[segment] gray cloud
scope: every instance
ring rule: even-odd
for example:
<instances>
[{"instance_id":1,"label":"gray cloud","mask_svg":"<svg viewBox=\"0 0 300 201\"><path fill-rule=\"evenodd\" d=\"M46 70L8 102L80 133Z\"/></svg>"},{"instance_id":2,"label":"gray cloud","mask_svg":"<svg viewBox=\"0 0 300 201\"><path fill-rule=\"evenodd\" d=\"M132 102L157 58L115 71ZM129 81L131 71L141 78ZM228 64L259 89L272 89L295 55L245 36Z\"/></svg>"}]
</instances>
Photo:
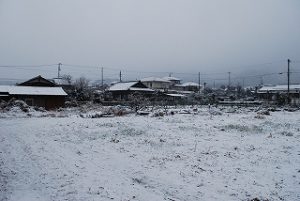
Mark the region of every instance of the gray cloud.
<instances>
[{"instance_id":1,"label":"gray cloud","mask_svg":"<svg viewBox=\"0 0 300 201\"><path fill-rule=\"evenodd\" d=\"M299 34L300 4L298 0L253 0L249 1L231 0L209 0L205 1L195 0L153 0L149 1L131 0L48 0L44 1L34 0L0 0L0 22L1 26L0 39L0 65L49 64L61 62L72 64L95 65L118 69L125 69L139 71L196 72L200 71L204 73L232 71L239 75L251 72L258 74L273 71L279 71L285 68L284 59L299 60L300 46ZM50 77L56 76L56 67L34 70L1 68L1 77L15 77L20 78L33 75L40 74ZM63 68L64 72L76 76L85 75L93 79L97 78L96 73L92 69L84 68ZM281 64L255 66L249 67L250 64L281 61ZM134 78L144 74L128 74L128 78ZM294 68L300 69L300 65L295 64Z\"/></svg>"}]
</instances>

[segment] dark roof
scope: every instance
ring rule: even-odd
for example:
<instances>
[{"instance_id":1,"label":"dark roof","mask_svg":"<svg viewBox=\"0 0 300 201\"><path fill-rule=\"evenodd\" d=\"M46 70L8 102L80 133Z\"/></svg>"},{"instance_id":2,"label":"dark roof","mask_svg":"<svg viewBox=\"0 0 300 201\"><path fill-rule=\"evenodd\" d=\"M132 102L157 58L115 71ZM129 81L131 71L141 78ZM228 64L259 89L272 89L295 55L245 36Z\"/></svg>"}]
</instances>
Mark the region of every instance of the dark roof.
<instances>
[{"instance_id":1,"label":"dark roof","mask_svg":"<svg viewBox=\"0 0 300 201\"><path fill-rule=\"evenodd\" d=\"M18 86L37 86L48 87L52 87L57 86L54 83L44 78L40 75L38 76L33 78L22 83L18 84Z\"/></svg>"}]
</instances>

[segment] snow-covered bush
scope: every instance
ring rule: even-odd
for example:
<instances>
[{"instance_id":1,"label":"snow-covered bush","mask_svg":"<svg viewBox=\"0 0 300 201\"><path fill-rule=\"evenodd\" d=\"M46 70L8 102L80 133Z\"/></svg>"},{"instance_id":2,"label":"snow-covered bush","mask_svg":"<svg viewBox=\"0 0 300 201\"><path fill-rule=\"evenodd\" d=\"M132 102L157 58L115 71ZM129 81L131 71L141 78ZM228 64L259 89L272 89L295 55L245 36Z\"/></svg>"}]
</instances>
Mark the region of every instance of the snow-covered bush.
<instances>
[{"instance_id":1,"label":"snow-covered bush","mask_svg":"<svg viewBox=\"0 0 300 201\"><path fill-rule=\"evenodd\" d=\"M7 111L19 109L22 111L27 113L28 111L29 113L29 108L30 108L24 101L20 100L11 99L6 105L4 109Z\"/></svg>"}]
</instances>

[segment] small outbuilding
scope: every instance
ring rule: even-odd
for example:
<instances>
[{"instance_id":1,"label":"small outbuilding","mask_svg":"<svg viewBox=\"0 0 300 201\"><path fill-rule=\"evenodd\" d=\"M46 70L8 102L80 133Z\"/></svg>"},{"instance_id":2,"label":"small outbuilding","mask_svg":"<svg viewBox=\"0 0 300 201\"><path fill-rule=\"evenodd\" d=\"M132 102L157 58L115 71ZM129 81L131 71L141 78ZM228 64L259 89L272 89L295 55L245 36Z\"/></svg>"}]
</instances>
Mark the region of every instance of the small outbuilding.
<instances>
[{"instance_id":1,"label":"small outbuilding","mask_svg":"<svg viewBox=\"0 0 300 201\"><path fill-rule=\"evenodd\" d=\"M176 90L185 91L193 91L195 92L200 90L201 89L201 85L197 84L199 83L191 82L185 82L187 83L179 84L174 85L174 87Z\"/></svg>"},{"instance_id":2,"label":"small outbuilding","mask_svg":"<svg viewBox=\"0 0 300 201\"><path fill-rule=\"evenodd\" d=\"M55 85L57 87L62 87L66 93L67 92L69 94L71 94L74 90L74 85L72 85L71 80L67 80L62 78L54 78L49 81L52 81Z\"/></svg>"},{"instance_id":3,"label":"small outbuilding","mask_svg":"<svg viewBox=\"0 0 300 201\"><path fill-rule=\"evenodd\" d=\"M148 95L153 93L155 91L145 86L142 82L138 81L134 81L136 82L125 82L117 83L108 88L107 92L111 93L114 100L128 100L130 94L137 93L143 94L144 95Z\"/></svg>"}]
</instances>

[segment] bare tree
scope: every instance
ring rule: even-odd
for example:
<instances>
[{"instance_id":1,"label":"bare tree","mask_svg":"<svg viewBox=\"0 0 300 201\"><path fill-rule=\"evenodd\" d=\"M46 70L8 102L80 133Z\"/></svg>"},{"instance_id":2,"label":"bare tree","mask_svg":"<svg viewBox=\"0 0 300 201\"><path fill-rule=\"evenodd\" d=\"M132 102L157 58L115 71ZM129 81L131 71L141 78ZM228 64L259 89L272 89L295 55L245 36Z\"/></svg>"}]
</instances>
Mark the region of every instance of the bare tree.
<instances>
[{"instance_id":1,"label":"bare tree","mask_svg":"<svg viewBox=\"0 0 300 201\"><path fill-rule=\"evenodd\" d=\"M138 92L133 92L135 93L130 94L128 98L129 99L131 108L135 110L135 112L136 112L143 107L147 106L149 104L147 100L142 94Z\"/></svg>"},{"instance_id":2,"label":"bare tree","mask_svg":"<svg viewBox=\"0 0 300 201\"><path fill-rule=\"evenodd\" d=\"M82 76L82 77L79 78L75 80L75 89L78 91L82 91L88 88L89 80Z\"/></svg>"},{"instance_id":3,"label":"bare tree","mask_svg":"<svg viewBox=\"0 0 300 201\"><path fill-rule=\"evenodd\" d=\"M92 99L92 95L91 90L89 86L89 80L82 76L82 77L79 78L75 80L74 87L75 85L75 91L77 100L81 100L83 101L90 100Z\"/></svg>"},{"instance_id":4,"label":"bare tree","mask_svg":"<svg viewBox=\"0 0 300 201\"><path fill-rule=\"evenodd\" d=\"M63 76L62 74L62 78L61 76L62 80L65 80L70 86L72 82L72 76L68 74L64 74Z\"/></svg>"}]
</instances>

